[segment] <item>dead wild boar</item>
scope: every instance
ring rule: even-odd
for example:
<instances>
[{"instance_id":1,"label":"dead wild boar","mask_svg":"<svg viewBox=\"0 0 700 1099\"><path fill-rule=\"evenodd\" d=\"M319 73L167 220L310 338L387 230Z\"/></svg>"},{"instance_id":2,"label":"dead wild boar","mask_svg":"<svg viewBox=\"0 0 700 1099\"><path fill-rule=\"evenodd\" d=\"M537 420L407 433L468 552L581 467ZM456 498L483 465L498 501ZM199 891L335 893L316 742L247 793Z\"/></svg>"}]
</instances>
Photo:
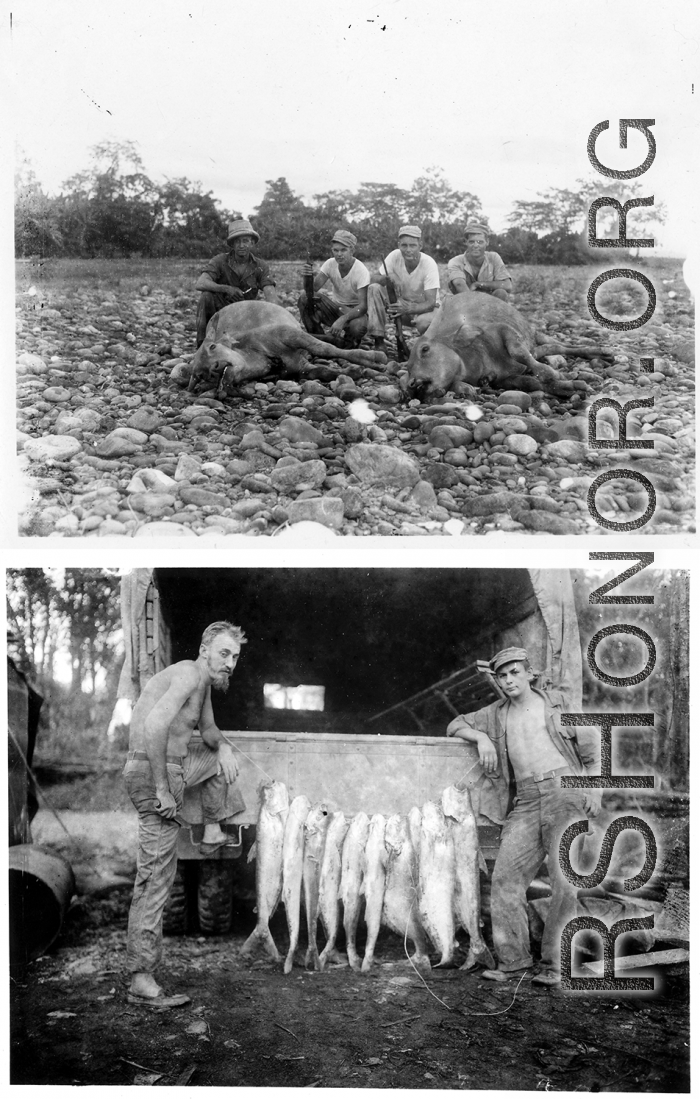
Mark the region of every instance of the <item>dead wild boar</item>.
<instances>
[{"instance_id":1,"label":"dead wild boar","mask_svg":"<svg viewBox=\"0 0 700 1099\"><path fill-rule=\"evenodd\" d=\"M440 397L451 390L457 394L469 394L467 387L479 387L488 381L494 388L527 390L543 389L559 396L573 393L573 382L564 380L553 367L541 360L547 356L558 355L588 358L598 357L612 361L612 356L595 348L564 345L534 331L515 307L485 294L469 291L446 298L424 335L414 342L406 368L408 372L408 396Z\"/></svg>"},{"instance_id":2,"label":"dead wild boar","mask_svg":"<svg viewBox=\"0 0 700 1099\"><path fill-rule=\"evenodd\" d=\"M281 362L286 372L297 375L310 369L306 354L353 363L360 366L374 366L386 363L386 356L381 352L339 348L315 338L303 329L299 322L283 307L266 301L242 301L226 306L214 315L208 324L204 341L192 359L189 389L194 389L199 382L218 385L220 391L233 394L245 383L263 378L272 371L275 359Z\"/></svg>"}]
</instances>

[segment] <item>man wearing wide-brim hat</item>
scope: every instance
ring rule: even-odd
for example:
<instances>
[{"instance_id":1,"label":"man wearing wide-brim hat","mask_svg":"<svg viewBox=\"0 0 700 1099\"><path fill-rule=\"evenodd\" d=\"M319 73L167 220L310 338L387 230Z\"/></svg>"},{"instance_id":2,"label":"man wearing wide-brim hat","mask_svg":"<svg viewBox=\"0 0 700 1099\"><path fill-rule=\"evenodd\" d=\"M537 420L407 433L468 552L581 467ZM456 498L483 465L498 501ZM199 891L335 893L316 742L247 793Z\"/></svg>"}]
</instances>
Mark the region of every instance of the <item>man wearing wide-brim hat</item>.
<instances>
[{"instance_id":1,"label":"man wearing wide-brim hat","mask_svg":"<svg viewBox=\"0 0 700 1099\"><path fill-rule=\"evenodd\" d=\"M247 219L239 218L229 223L227 239L229 251L218 254L212 258L201 273L195 287L201 294L197 310L197 325L196 348L203 343L208 322L214 314L224 307L238 301L257 299L261 293L265 300L279 304L274 281L267 264L252 253L253 245L261 238Z\"/></svg>"},{"instance_id":2,"label":"man wearing wide-brim hat","mask_svg":"<svg viewBox=\"0 0 700 1099\"><path fill-rule=\"evenodd\" d=\"M375 349L383 350L387 320L398 318L405 324L413 325L420 336L424 333L433 319L440 283L439 271L435 261L421 251L422 235L420 227L416 225L404 225L398 231L398 247L386 256L377 273L372 276L372 283L368 290L368 332L374 339ZM398 299L394 305L389 303L386 287L390 280L393 284Z\"/></svg>"},{"instance_id":3,"label":"man wearing wide-brim hat","mask_svg":"<svg viewBox=\"0 0 700 1099\"><path fill-rule=\"evenodd\" d=\"M367 329L367 288L370 282L370 273L364 264L355 257L354 253L357 242L356 236L348 230L340 229L334 233L331 243L331 258L325 261L314 276L314 290L320 291L311 308L304 291L300 296L298 302L302 323L308 332L317 332L318 326L329 325L329 335L345 346L358 347ZM302 273L305 277L314 273L311 263L303 265Z\"/></svg>"},{"instance_id":4,"label":"man wearing wide-brim hat","mask_svg":"<svg viewBox=\"0 0 700 1099\"><path fill-rule=\"evenodd\" d=\"M465 252L449 260L447 276L450 290L455 294L469 290L487 293L503 301L509 302L512 290L512 280L498 252L485 250L491 233L485 223L471 222L466 225L464 233Z\"/></svg>"},{"instance_id":5,"label":"man wearing wide-brim hat","mask_svg":"<svg viewBox=\"0 0 700 1099\"><path fill-rule=\"evenodd\" d=\"M599 735L589 728L561 725L561 714L569 708L564 693L548 684L536 685L540 680L532 670L526 649L511 646L498 652L489 662L490 670L504 698L475 712L455 717L446 733L476 745L483 774L474 791L475 811L503 826L492 880L491 909L493 940L499 968L485 971L481 976L499 982L524 975L533 968L529 931L526 891L546 857L552 892L542 936L540 969L532 979L535 984L556 985L561 980L560 937L562 929L576 914L576 890L562 872L558 856L561 835L571 823L599 814L601 790L562 787L562 775L600 775ZM515 798L511 805L511 774L515 784Z\"/></svg>"}]
</instances>

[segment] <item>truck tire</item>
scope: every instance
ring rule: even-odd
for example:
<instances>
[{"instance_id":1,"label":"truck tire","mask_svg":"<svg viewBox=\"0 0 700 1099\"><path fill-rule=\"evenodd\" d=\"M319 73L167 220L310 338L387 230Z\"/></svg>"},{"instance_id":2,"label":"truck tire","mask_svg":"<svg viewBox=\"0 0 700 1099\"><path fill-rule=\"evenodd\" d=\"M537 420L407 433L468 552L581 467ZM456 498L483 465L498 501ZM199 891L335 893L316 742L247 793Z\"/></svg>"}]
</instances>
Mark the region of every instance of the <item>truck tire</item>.
<instances>
[{"instance_id":1,"label":"truck tire","mask_svg":"<svg viewBox=\"0 0 700 1099\"><path fill-rule=\"evenodd\" d=\"M205 860L199 862L199 878L197 894L197 904L200 929L203 933L215 935L227 933L231 929L233 906L233 867L229 860Z\"/></svg>"},{"instance_id":2,"label":"truck tire","mask_svg":"<svg viewBox=\"0 0 700 1099\"><path fill-rule=\"evenodd\" d=\"M163 916L163 932L167 935L182 935L186 933L188 920L187 879L185 867L179 862L174 883L167 901Z\"/></svg>"}]
</instances>

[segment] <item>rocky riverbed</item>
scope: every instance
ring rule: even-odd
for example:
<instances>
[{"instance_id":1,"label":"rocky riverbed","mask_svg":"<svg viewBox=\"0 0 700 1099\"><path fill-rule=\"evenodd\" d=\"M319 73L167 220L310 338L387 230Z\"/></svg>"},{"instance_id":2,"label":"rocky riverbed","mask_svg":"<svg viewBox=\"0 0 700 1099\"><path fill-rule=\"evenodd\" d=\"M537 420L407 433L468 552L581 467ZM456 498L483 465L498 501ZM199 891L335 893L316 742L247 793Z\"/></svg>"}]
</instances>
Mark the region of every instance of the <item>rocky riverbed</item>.
<instances>
[{"instance_id":1,"label":"rocky riverbed","mask_svg":"<svg viewBox=\"0 0 700 1099\"><path fill-rule=\"evenodd\" d=\"M629 468L653 483L656 493L656 512L641 533L674 534L694 530L694 406L692 305L679 270L664 282L654 318L641 329L615 335L600 328L564 285L537 283L517 295L517 306L541 331L567 342L596 342L616 356L612 366L599 359L558 364L575 389L570 398L483 389L471 400L446 398L434 405L404 400L397 364L381 369L339 368L317 359L311 377L273 378L243 388L240 397L218 400L212 392L191 394L176 379L185 375L194 350L194 294L148 284L128 289L21 292L17 313L18 461L28 489L20 517L20 533L26 536L127 538L177 536L218 541L236 536L285 535L301 522L340 535L458 536L513 532L523 535L599 534L608 532L588 511L588 488L606 469ZM611 397L622 403L652 397L655 404L635 409L628 418L628 437L652 441L653 449L596 450L589 447L586 407L597 397ZM648 495L638 478L604 481L595 500L601 517L617 524L629 523L647 510ZM624 287L607 300L609 316L640 312ZM599 437L617 438L617 414L608 407L599 416ZM640 357L654 357L653 373L642 370ZM283 303L292 307L294 293L282 293Z\"/></svg>"}]
</instances>

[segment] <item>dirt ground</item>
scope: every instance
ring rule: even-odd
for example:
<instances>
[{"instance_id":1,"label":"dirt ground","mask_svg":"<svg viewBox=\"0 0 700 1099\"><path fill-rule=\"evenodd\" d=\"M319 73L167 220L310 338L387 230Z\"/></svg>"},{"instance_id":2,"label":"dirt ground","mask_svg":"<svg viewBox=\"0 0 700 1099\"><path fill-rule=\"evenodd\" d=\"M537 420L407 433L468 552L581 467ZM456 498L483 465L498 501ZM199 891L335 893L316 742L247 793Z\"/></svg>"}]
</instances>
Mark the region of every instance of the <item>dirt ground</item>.
<instances>
[{"instance_id":1,"label":"dirt ground","mask_svg":"<svg viewBox=\"0 0 700 1099\"><path fill-rule=\"evenodd\" d=\"M11 1080L12 1084L157 1085L284 1087L683 1092L689 1090L688 967L665 973L655 996L622 997L563 992L517 982L496 986L461 970L434 970L425 981L408 965L401 939L383 931L377 949L378 964L369 976L338 966L319 974L303 969L304 934L298 964L288 977L266 960L244 961L238 951L255 921L250 901L239 903L230 935L167 937L161 976L169 991L188 993L191 1003L177 1010L153 1011L126 1003L126 925L135 846L135 818L125 813L61 813L73 838L71 842L44 810L33 824L35 842L71 856L78 888L60 937L50 952L11 982ZM288 940L283 908L271 925L276 943L284 951Z\"/></svg>"}]
</instances>

